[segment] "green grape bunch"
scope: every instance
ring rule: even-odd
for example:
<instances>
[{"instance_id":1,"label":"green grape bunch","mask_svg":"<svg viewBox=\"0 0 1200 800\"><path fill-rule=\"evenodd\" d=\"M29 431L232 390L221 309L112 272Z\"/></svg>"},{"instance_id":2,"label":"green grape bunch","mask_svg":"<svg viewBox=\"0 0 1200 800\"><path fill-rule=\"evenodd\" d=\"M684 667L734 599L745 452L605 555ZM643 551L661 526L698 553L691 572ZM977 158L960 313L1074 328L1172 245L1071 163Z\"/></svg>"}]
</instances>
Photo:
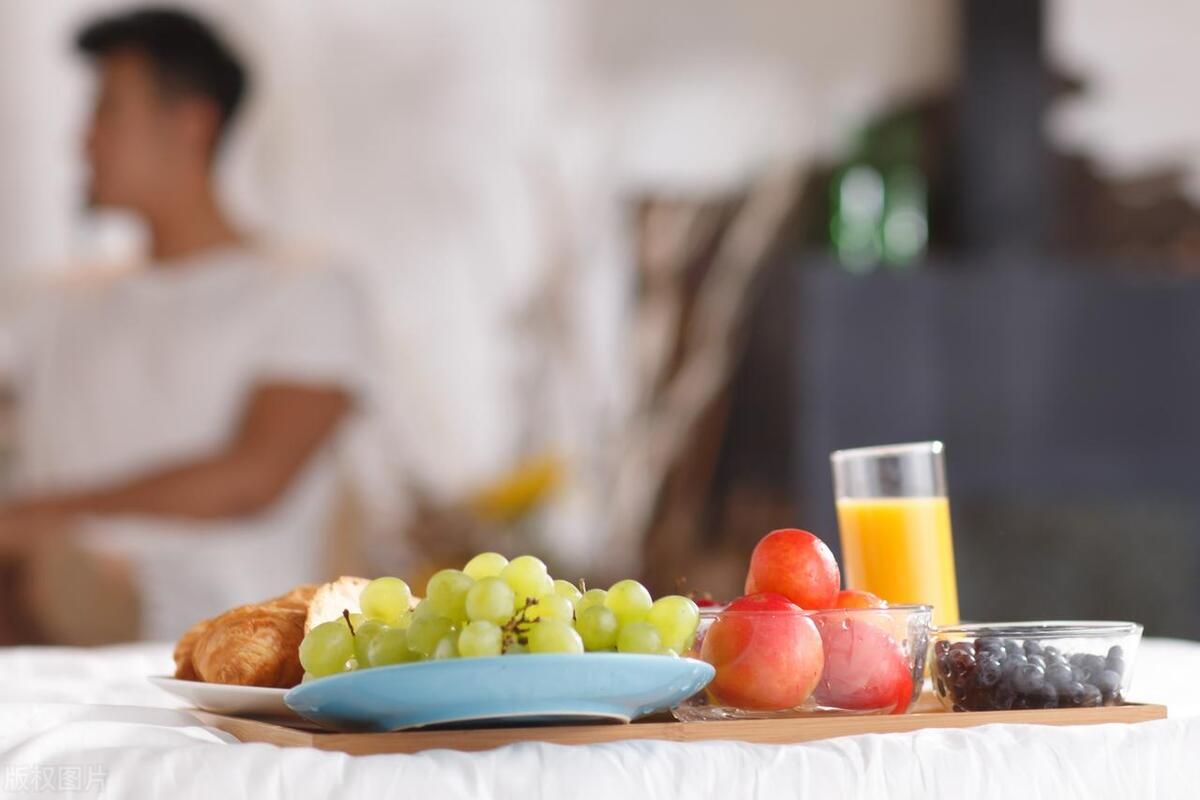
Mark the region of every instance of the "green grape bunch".
<instances>
[{"instance_id":1,"label":"green grape bunch","mask_svg":"<svg viewBox=\"0 0 1200 800\"><path fill-rule=\"evenodd\" d=\"M314 626L301 642L299 654L305 681L351 671L430 660L548 654L578 654L604 652L676 656L691 649L700 618L696 604L690 598L671 594L655 599L643 585L633 579L620 580L606 590L577 585L551 576L545 563L530 554L511 559L489 551L472 557L461 569L443 569L427 581L423 598L418 599L405 581L395 577L380 577L366 584L359 597L360 612L345 611L341 618Z\"/></svg>"}]
</instances>

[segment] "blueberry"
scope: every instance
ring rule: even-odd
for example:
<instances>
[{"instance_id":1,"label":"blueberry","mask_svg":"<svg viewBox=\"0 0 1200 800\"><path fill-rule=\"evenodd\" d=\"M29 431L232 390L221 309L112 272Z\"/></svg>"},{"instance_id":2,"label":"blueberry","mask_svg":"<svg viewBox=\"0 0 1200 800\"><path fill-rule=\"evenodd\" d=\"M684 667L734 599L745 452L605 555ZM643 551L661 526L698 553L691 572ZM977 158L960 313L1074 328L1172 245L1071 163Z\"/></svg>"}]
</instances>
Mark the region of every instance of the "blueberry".
<instances>
[{"instance_id":1,"label":"blueberry","mask_svg":"<svg viewBox=\"0 0 1200 800\"><path fill-rule=\"evenodd\" d=\"M1010 657L1019 653L1024 656L1024 650L1021 644L1014 640L1010 639L1006 639L1003 644L1006 651Z\"/></svg>"},{"instance_id":2,"label":"blueberry","mask_svg":"<svg viewBox=\"0 0 1200 800\"><path fill-rule=\"evenodd\" d=\"M1074 653L1069 658L1069 663L1073 666L1079 666L1082 664L1082 660L1086 654L1080 653Z\"/></svg>"},{"instance_id":3,"label":"blueberry","mask_svg":"<svg viewBox=\"0 0 1200 800\"><path fill-rule=\"evenodd\" d=\"M1047 666L1045 673L1046 682L1057 690L1062 690L1075 681L1070 667L1060 663L1054 663Z\"/></svg>"},{"instance_id":4,"label":"blueberry","mask_svg":"<svg viewBox=\"0 0 1200 800\"><path fill-rule=\"evenodd\" d=\"M1043 654L1048 658L1054 657L1059 655L1060 653L1059 649L1053 646L1046 646L1043 650Z\"/></svg>"},{"instance_id":5,"label":"blueberry","mask_svg":"<svg viewBox=\"0 0 1200 800\"><path fill-rule=\"evenodd\" d=\"M981 653L985 651L989 651L993 652L1000 651L1003 655L1003 644L1001 640L994 637L983 637L975 640L975 649L977 653Z\"/></svg>"},{"instance_id":6,"label":"blueberry","mask_svg":"<svg viewBox=\"0 0 1200 800\"><path fill-rule=\"evenodd\" d=\"M1106 670L1114 672L1119 675L1123 675L1125 670L1125 663L1123 659L1124 658L1111 656L1106 659L1105 664Z\"/></svg>"},{"instance_id":7,"label":"blueberry","mask_svg":"<svg viewBox=\"0 0 1200 800\"><path fill-rule=\"evenodd\" d=\"M966 673L972 670L975 664L974 654L967 650L952 648L947 658L948 665L950 669L950 674L961 674Z\"/></svg>"},{"instance_id":8,"label":"blueberry","mask_svg":"<svg viewBox=\"0 0 1200 800\"><path fill-rule=\"evenodd\" d=\"M1117 672L1110 670L1105 670L1095 677L1093 683L1100 692L1105 701L1112 699L1120 688L1121 676Z\"/></svg>"},{"instance_id":9,"label":"blueberry","mask_svg":"<svg viewBox=\"0 0 1200 800\"><path fill-rule=\"evenodd\" d=\"M1042 686L1040 693L1040 707L1048 709L1056 708L1058 705L1058 693L1054 687L1048 683Z\"/></svg>"},{"instance_id":10,"label":"blueberry","mask_svg":"<svg viewBox=\"0 0 1200 800\"><path fill-rule=\"evenodd\" d=\"M1093 685L1084 683L1083 688L1084 692L1082 700L1080 704L1083 707L1093 707L1102 705L1102 698L1101 691Z\"/></svg>"},{"instance_id":11,"label":"blueberry","mask_svg":"<svg viewBox=\"0 0 1200 800\"><path fill-rule=\"evenodd\" d=\"M1006 683L1001 683L996 688L992 695L992 705L997 710L1007 710L1012 708L1016 698L1016 694L1012 687Z\"/></svg>"},{"instance_id":12,"label":"blueberry","mask_svg":"<svg viewBox=\"0 0 1200 800\"><path fill-rule=\"evenodd\" d=\"M1123 649L1120 645L1114 645L1109 650L1107 654L1107 659L1123 659L1124 654Z\"/></svg>"},{"instance_id":13,"label":"blueberry","mask_svg":"<svg viewBox=\"0 0 1200 800\"><path fill-rule=\"evenodd\" d=\"M1022 695L1039 693L1045 682L1044 670L1035 664L1029 663L1020 666L1013 675L1013 688Z\"/></svg>"},{"instance_id":14,"label":"blueberry","mask_svg":"<svg viewBox=\"0 0 1200 800\"><path fill-rule=\"evenodd\" d=\"M965 696L960 704L966 711L975 711L987 706L988 700L986 696L975 692L971 692Z\"/></svg>"},{"instance_id":15,"label":"blueberry","mask_svg":"<svg viewBox=\"0 0 1200 800\"><path fill-rule=\"evenodd\" d=\"M1088 678L1088 671L1081 666L1073 665L1071 668L1072 676L1074 681L1082 683Z\"/></svg>"},{"instance_id":16,"label":"blueberry","mask_svg":"<svg viewBox=\"0 0 1200 800\"><path fill-rule=\"evenodd\" d=\"M986 657L978 662L976 670L976 682L979 687L988 688L996 685L1001 679L1003 672L1003 667L1000 661L993 657Z\"/></svg>"},{"instance_id":17,"label":"blueberry","mask_svg":"<svg viewBox=\"0 0 1200 800\"><path fill-rule=\"evenodd\" d=\"M1035 640L1026 640L1023 645L1023 649L1027 657L1031 657L1035 655L1043 655L1042 647Z\"/></svg>"},{"instance_id":18,"label":"blueberry","mask_svg":"<svg viewBox=\"0 0 1200 800\"><path fill-rule=\"evenodd\" d=\"M1076 707L1082 704L1085 693L1085 688L1083 684L1078 682L1072 682L1060 691L1060 705L1064 707Z\"/></svg>"},{"instance_id":19,"label":"blueberry","mask_svg":"<svg viewBox=\"0 0 1200 800\"><path fill-rule=\"evenodd\" d=\"M1104 658L1100 656L1092 654L1087 654L1081 661L1081 665L1090 674L1095 676L1106 669L1106 663Z\"/></svg>"},{"instance_id":20,"label":"blueberry","mask_svg":"<svg viewBox=\"0 0 1200 800\"><path fill-rule=\"evenodd\" d=\"M1044 658L1040 655L1035 654L1027 657L1028 663L1034 665L1038 666L1040 668L1044 669L1046 665Z\"/></svg>"},{"instance_id":21,"label":"blueberry","mask_svg":"<svg viewBox=\"0 0 1200 800\"><path fill-rule=\"evenodd\" d=\"M962 652L974 656L974 651L973 644L969 642L961 641L952 644L949 648L950 652Z\"/></svg>"}]
</instances>

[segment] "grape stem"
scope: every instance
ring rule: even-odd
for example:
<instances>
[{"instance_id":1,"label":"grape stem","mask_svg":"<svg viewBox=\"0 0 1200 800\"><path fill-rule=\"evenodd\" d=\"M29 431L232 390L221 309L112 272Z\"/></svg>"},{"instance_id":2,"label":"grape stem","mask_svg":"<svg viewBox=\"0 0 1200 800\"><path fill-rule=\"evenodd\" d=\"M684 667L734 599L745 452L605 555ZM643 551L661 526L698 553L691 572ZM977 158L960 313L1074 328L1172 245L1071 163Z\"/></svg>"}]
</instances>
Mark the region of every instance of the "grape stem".
<instances>
[{"instance_id":1,"label":"grape stem","mask_svg":"<svg viewBox=\"0 0 1200 800\"><path fill-rule=\"evenodd\" d=\"M352 636L352 637L356 637L356 633L348 609L343 609L342 614L346 622Z\"/></svg>"},{"instance_id":2,"label":"grape stem","mask_svg":"<svg viewBox=\"0 0 1200 800\"><path fill-rule=\"evenodd\" d=\"M526 611L538 602L533 598L526 598L524 606L517 612L501 628L503 633L502 642L502 653L506 653L509 647L514 643L524 645L528 643L527 636L531 622L526 618Z\"/></svg>"}]
</instances>

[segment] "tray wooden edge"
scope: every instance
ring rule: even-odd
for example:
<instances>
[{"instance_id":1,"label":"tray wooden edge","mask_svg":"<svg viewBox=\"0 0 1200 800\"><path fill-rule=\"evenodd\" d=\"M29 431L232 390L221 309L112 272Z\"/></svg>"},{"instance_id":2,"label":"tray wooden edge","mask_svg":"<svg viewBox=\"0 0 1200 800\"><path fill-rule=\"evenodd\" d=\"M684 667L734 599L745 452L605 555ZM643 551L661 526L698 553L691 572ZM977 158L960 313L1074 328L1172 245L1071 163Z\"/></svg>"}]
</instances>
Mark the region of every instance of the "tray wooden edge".
<instances>
[{"instance_id":1,"label":"tray wooden edge","mask_svg":"<svg viewBox=\"0 0 1200 800\"><path fill-rule=\"evenodd\" d=\"M949 712L919 713L894 716L829 716L763 720L734 720L703 722L645 722L629 724L608 724L395 732L371 734L325 732L297 729L259 720L233 717L196 710L189 710L201 723L228 733L241 742L258 742L287 747L308 747L357 755L386 754L411 754L433 749L482 751L520 742L542 742L564 745L600 744L620 741L646 739L677 742L730 741L769 744L788 744L874 733L900 733L939 728L966 728L992 724L1024 724L1062 726L1146 722L1167 718L1167 707L1155 704L1128 704L1120 706L1098 708L954 713Z\"/></svg>"}]
</instances>

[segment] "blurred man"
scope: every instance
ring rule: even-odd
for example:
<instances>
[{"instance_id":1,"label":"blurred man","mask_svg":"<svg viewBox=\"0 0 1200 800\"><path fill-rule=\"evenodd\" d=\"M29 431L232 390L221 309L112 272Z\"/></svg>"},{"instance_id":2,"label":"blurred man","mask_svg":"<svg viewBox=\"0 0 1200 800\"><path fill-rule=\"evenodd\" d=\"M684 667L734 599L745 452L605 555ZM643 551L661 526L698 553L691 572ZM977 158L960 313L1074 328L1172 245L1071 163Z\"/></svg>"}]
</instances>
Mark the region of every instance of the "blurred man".
<instances>
[{"instance_id":1,"label":"blurred man","mask_svg":"<svg viewBox=\"0 0 1200 800\"><path fill-rule=\"evenodd\" d=\"M343 272L287 267L250 243L221 209L213 181L214 161L248 84L237 58L201 20L176 11L146 9L96 21L76 41L98 72L98 93L86 143L92 206L130 211L143 220L149 233L149 265L135 273L70 287L35 305L11 330L18 409L18 501L0 510L0 555L10 563L9 602L0 605L42 638L85 642L138 636L170 639L199 618L322 577L323 542L336 490L332 448L337 430L361 400L364 313Z\"/></svg>"}]
</instances>

